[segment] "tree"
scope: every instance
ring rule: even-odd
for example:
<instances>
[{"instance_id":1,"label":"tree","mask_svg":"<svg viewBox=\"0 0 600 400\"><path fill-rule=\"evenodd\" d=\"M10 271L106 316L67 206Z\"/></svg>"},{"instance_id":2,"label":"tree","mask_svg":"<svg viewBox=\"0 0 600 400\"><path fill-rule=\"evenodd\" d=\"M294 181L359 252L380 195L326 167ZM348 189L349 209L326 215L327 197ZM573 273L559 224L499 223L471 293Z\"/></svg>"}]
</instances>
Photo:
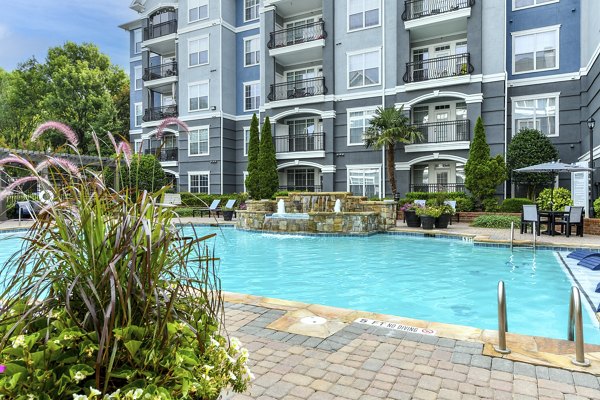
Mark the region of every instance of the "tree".
<instances>
[{"instance_id":1,"label":"tree","mask_svg":"<svg viewBox=\"0 0 600 400\"><path fill-rule=\"evenodd\" d=\"M367 148L371 147L377 150L385 148L386 154L386 166L388 178L393 195L396 196L397 190L395 175L395 152L397 143L412 143L421 137L421 133L413 128L409 123L409 118L404 115L402 108L398 109L394 107L384 108L378 107L375 116L371 119L369 127L364 135L364 143Z\"/></svg>"},{"instance_id":2,"label":"tree","mask_svg":"<svg viewBox=\"0 0 600 400\"><path fill-rule=\"evenodd\" d=\"M548 137L539 131L532 129L522 129L513 137L508 147L507 156L508 169L514 183L527 185L527 197L533 199L535 194L540 187L551 185L555 177L552 173L548 174L540 173L524 173L514 172L515 169L557 160L559 156L558 150L554 146Z\"/></svg>"},{"instance_id":3,"label":"tree","mask_svg":"<svg viewBox=\"0 0 600 400\"><path fill-rule=\"evenodd\" d=\"M479 205L486 199L490 199L494 196L497 186L506 180L506 167L502 156L490 157L490 149L486 139L485 129L481 117L479 117L476 123L473 141L470 146L469 157L465 166L465 186L475 198Z\"/></svg>"},{"instance_id":4,"label":"tree","mask_svg":"<svg viewBox=\"0 0 600 400\"><path fill-rule=\"evenodd\" d=\"M279 185L279 179L277 171L277 164L275 148L273 142L269 117L267 116L264 122L261 132L260 148L258 160L259 170L260 196L265 199L269 199L277 192Z\"/></svg>"},{"instance_id":5,"label":"tree","mask_svg":"<svg viewBox=\"0 0 600 400\"><path fill-rule=\"evenodd\" d=\"M259 166L259 149L260 145L259 132L259 123L256 114L254 114L251 121L248 153L248 165L247 167L248 175L245 182L247 191L250 197L254 199L260 199Z\"/></svg>"},{"instance_id":6,"label":"tree","mask_svg":"<svg viewBox=\"0 0 600 400\"><path fill-rule=\"evenodd\" d=\"M144 155L136 154L132 156L130 168L128 168L124 165L125 161L122 159L119 161L120 165L118 169L119 181L119 189L129 188L133 192L147 191L151 193L157 191L167 184L165 173L157 158L153 154ZM108 182L114 187L117 185L114 179L115 172L112 168L108 168L106 172Z\"/></svg>"}]
</instances>

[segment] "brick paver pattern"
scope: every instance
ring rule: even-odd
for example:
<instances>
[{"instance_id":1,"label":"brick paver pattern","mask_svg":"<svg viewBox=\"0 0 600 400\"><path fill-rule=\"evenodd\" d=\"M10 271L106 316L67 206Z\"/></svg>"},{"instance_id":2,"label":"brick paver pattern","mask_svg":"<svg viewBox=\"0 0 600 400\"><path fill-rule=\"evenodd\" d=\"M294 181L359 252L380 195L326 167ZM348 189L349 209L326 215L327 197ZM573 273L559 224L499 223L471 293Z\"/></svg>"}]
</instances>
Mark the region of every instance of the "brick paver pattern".
<instances>
[{"instance_id":1,"label":"brick paver pattern","mask_svg":"<svg viewBox=\"0 0 600 400\"><path fill-rule=\"evenodd\" d=\"M320 400L339 399L492 399L600 399L600 384L598 377L588 374L531 365L482 355L482 344L401 332L383 328L352 324L326 340L265 329L266 325L281 316L283 312L254 306L226 304L226 325L230 335L238 337L250 353L250 367L256 377L250 389L245 394L236 394L232 397L237 400L256 399Z\"/></svg>"}]
</instances>

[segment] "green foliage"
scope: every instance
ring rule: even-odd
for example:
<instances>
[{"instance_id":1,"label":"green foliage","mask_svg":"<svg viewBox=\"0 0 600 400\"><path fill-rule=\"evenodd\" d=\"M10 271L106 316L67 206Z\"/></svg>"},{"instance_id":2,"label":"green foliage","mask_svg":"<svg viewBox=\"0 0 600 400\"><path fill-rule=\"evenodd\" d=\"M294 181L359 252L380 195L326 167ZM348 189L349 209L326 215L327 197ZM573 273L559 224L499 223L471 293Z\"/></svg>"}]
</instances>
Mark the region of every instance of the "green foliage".
<instances>
[{"instance_id":1,"label":"green foliage","mask_svg":"<svg viewBox=\"0 0 600 400\"><path fill-rule=\"evenodd\" d=\"M462 212L469 212L474 211L475 208L474 203L472 199L468 197L463 197L465 198L457 198L456 201L457 202L456 207L457 211Z\"/></svg>"},{"instance_id":2,"label":"green foliage","mask_svg":"<svg viewBox=\"0 0 600 400\"><path fill-rule=\"evenodd\" d=\"M516 228L520 228L520 217L515 216L495 215L481 215L476 218L471 225L475 227L507 229L511 229L511 222L514 222Z\"/></svg>"},{"instance_id":3,"label":"green foliage","mask_svg":"<svg viewBox=\"0 0 600 400\"><path fill-rule=\"evenodd\" d=\"M261 199L271 199L279 187L279 178L277 170L277 163L275 149L271 132L271 125L268 115L264 122L261 133L260 149L259 153L258 162L259 168L258 173L260 186L259 191Z\"/></svg>"},{"instance_id":4,"label":"green foliage","mask_svg":"<svg viewBox=\"0 0 600 400\"><path fill-rule=\"evenodd\" d=\"M550 186L554 180L555 174L551 173L524 173L514 172L515 169L557 160L559 156L558 151L547 136L537 130L531 129L522 129L513 137L508 147L507 156L507 166L514 183L528 185L528 197L532 198L539 187Z\"/></svg>"},{"instance_id":5,"label":"green foliage","mask_svg":"<svg viewBox=\"0 0 600 400\"><path fill-rule=\"evenodd\" d=\"M101 53L95 45L66 42L63 46L49 48L45 63L41 64L34 59L28 60L11 73L0 75L0 141L11 148L45 150L48 146L57 147L65 143L64 138L58 134L46 136L46 140L33 143L27 140L34 128L43 121L50 119L70 125L79 137L79 150L84 154L96 154L96 149L91 140L91 131L101 132L102 153L106 155L113 153L109 142L103 134L108 131L117 132L127 132L129 125L129 78L121 68L111 64L109 57Z\"/></svg>"},{"instance_id":6,"label":"green foliage","mask_svg":"<svg viewBox=\"0 0 600 400\"><path fill-rule=\"evenodd\" d=\"M572 206L573 202L571 197L571 193L568 189L559 187L553 190L549 188L544 189L539 195L536 202L540 210L550 210L550 204L552 201L552 210L564 210L565 206Z\"/></svg>"},{"instance_id":7,"label":"green foliage","mask_svg":"<svg viewBox=\"0 0 600 400\"><path fill-rule=\"evenodd\" d=\"M385 108L378 107L374 116L370 121L370 125L364 135L364 142L366 147L378 150L385 148L386 154L386 168L393 196L395 197L397 190L395 175L395 150L398 143L408 144L413 143L421 138L421 133L413 128L408 117L404 113L402 108L398 109L394 107Z\"/></svg>"},{"instance_id":8,"label":"green foliage","mask_svg":"<svg viewBox=\"0 0 600 400\"><path fill-rule=\"evenodd\" d=\"M138 192L125 188L119 193L106 184L102 174L78 166L58 163L48 165L49 172L63 181L54 187L32 167L30 174L54 195L54 205L40 212L26 235L23 246L0 270L0 275L6 278L0 293L0 353L7 370L0 377L0 398L26 399L29 393L44 399L82 398L76 396L108 396L120 390L112 399L138 398L147 393L165 399L215 399L223 388L230 387L235 391L244 391L251 377L246 365L249 355L233 337L230 342L220 334L223 304L219 281L216 275L217 260L205 241L215 235L200 237L194 232L183 236L174 223L177 216L174 208L159 203L167 188L157 189L154 193ZM118 168L128 169L128 164L117 159Z\"/></svg>"},{"instance_id":9,"label":"green foliage","mask_svg":"<svg viewBox=\"0 0 600 400\"><path fill-rule=\"evenodd\" d=\"M600 215L600 198L597 198L593 203L594 213L596 217L599 217Z\"/></svg>"},{"instance_id":10,"label":"green foliage","mask_svg":"<svg viewBox=\"0 0 600 400\"><path fill-rule=\"evenodd\" d=\"M415 209L416 214L419 216L430 216L436 218L438 218L444 212L444 208L439 206L431 206L427 205L424 207L419 207Z\"/></svg>"},{"instance_id":11,"label":"green foliage","mask_svg":"<svg viewBox=\"0 0 600 400\"><path fill-rule=\"evenodd\" d=\"M289 194L289 192L285 190L283 191L278 191L274 193L273 199L277 198L278 197L287 197Z\"/></svg>"},{"instance_id":12,"label":"green foliage","mask_svg":"<svg viewBox=\"0 0 600 400\"><path fill-rule=\"evenodd\" d=\"M482 202L484 199L492 197L495 193L496 187L505 181L506 177L506 169L503 158L499 155L493 158L490 157L490 148L486 141L485 130L481 116L477 120L473 142L471 143L468 160L465 166L465 185L478 203Z\"/></svg>"},{"instance_id":13,"label":"green foliage","mask_svg":"<svg viewBox=\"0 0 600 400\"><path fill-rule=\"evenodd\" d=\"M439 198L443 198L443 200L456 200L468 197L466 193L462 192L408 192L405 198L408 201L412 201L421 199L422 200L427 200Z\"/></svg>"},{"instance_id":14,"label":"green foliage","mask_svg":"<svg viewBox=\"0 0 600 400\"><path fill-rule=\"evenodd\" d=\"M153 154L144 155L136 154L132 156L130 168L123 168L124 162L117 163L117 168L113 170L113 168L107 168L106 173L109 184L118 189L127 188L131 191L138 193L145 191L151 192L155 192L162 188L166 183L166 178L165 173L158 159ZM118 182L115 181L115 173L119 176Z\"/></svg>"},{"instance_id":15,"label":"green foliage","mask_svg":"<svg viewBox=\"0 0 600 400\"><path fill-rule=\"evenodd\" d=\"M499 210L503 212L508 212L515 213L522 212L522 205L531 205L536 203L526 198L506 198L503 202Z\"/></svg>"},{"instance_id":16,"label":"green foliage","mask_svg":"<svg viewBox=\"0 0 600 400\"><path fill-rule=\"evenodd\" d=\"M489 197L491 198L487 198L482 201L483 210L486 212L496 212L500 211L500 206L498 203L497 199L494 197Z\"/></svg>"},{"instance_id":17,"label":"green foliage","mask_svg":"<svg viewBox=\"0 0 600 400\"><path fill-rule=\"evenodd\" d=\"M248 163L247 167L248 175L245 182L246 188L250 197L254 199L260 199L260 188L259 165L260 139L259 138L259 122L256 114L253 114L252 120L250 125L248 155Z\"/></svg>"}]
</instances>

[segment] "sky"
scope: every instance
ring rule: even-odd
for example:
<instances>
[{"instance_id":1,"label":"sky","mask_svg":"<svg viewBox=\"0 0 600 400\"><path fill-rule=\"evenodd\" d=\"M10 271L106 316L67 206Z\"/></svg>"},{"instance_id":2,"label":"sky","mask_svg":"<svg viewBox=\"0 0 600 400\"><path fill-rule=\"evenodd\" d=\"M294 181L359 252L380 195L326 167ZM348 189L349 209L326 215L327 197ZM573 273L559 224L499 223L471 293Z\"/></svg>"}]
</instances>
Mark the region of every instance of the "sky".
<instances>
[{"instance_id":1,"label":"sky","mask_svg":"<svg viewBox=\"0 0 600 400\"><path fill-rule=\"evenodd\" d=\"M101 52L108 55L113 63L126 68L129 62L129 45L127 33L117 26L137 18L137 13L129 8L131 0L0 0L2 7L0 14L0 68L10 71L34 55L40 62L44 61L48 48L62 45L67 41L92 43L98 46Z\"/></svg>"}]
</instances>

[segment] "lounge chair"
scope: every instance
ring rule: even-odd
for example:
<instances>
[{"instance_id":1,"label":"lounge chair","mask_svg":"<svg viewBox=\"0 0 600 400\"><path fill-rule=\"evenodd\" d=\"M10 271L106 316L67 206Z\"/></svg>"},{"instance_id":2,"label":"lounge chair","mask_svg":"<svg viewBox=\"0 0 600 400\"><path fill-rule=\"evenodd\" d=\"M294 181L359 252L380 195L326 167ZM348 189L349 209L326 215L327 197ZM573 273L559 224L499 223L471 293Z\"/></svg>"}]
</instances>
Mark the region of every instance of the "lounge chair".
<instances>
[{"instance_id":1,"label":"lounge chair","mask_svg":"<svg viewBox=\"0 0 600 400\"><path fill-rule=\"evenodd\" d=\"M596 293L600 293L600 284L599 282L595 290Z\"/></svg>"},{"instance_id":2,"label":"lounge chair","mask_svg":"<svg viewBox=\"0 0 600 400\"><path fill-rule=\"evenodd\" d=\"M576 227L576 236L580 236L583 237L583 218L582 220L583 207L579 206L579 207L572 206L574 207L570 207L568 214L565 215L563 220L555 221L555 225L561 225L561 233L563 232L563 228L566 228L566 237L570 236L573 225Z\"/></svg>"},{"instance_id":3,"label":"lounge chair","mask_svg":"<svg viewBox=\"0 0 600 400\"><path fill-rule=\"evenodd\" d=\"M199 212L201 217L203 216L205 212L208 213L209 218L211 214L211 212L215 213L218 217L220 213L219 205L221 201L220 199L213 200L213 201L209 207L202 207L193 209L192 214L195 218L197 212Z\"/></svg>"},{"instance_id":4,"label":"lounge chair","mask_svg":"<svg viewBox=\"0 0 600 400\"><path fill-rule=\"evenodd\" d=\"M417 206L425 207L426 203L426 200L414 200L414 204L419 205Z\"/></svg>"},{"instance_id":5,"label":"lounge chair","mask_svg":"<svg viewBox=\"0 0 600 400\"><path fill-rule=\"evenodd\" d=\"M532 226L532 233L535 227L538 237L540 234L540 219L539 214L537 209L537 205L523 205L521 216L521 225L520 234L527 233L527 226L530 225Z\"/></svg>"},{"instance_id":6,"label":"lounge chair","mask_svg":"<svg viewBox=\"0 0 600 400\"><path fill-rule=\"evenodd\" d=\"M567 258L571 258L577 260L581 260L586 257L594 254L600 256L600 253L589 251L591 250L576 250L574 251L573 251L567 255Z\"/></svg>"},{"instance_id":7,"label":"lounge chair","mask_svg":"<svg viewBox=\"0 0 600 400\"><path fill-rule=\"evenodd\" d=\"M226 202L225 206L219 208L219 211L222 212L223 210L224 209L233 210L234 207L236 202L236 199L230 199ZM235 216L235 211L234 214Z\"/></svg>"},{"instance_id":8,"label":"lounge chair","mask_svg":"<svg viewBox=\"0 0 600 400\"><path fill-rule=\"evenodd\" d=\"M18 216L19 223L20 223L23 215L25 215L31 218L35 218L35 213L34 208L31 202L29 201L19 201L16 203Z\"/></svg>"},{"instance_id":9,"label":"lounge chair","mask_svg":"<svg viewBox=\"0 0 600 400\"><path fill-rule=\"evenodd\" d=\"M588 268L589 269L594 271L599 270L600 270L600 254L596 253L596 256L592 255L590 255L586 257L579 261L577 265Z\"/></svg>"}]
</instances>

